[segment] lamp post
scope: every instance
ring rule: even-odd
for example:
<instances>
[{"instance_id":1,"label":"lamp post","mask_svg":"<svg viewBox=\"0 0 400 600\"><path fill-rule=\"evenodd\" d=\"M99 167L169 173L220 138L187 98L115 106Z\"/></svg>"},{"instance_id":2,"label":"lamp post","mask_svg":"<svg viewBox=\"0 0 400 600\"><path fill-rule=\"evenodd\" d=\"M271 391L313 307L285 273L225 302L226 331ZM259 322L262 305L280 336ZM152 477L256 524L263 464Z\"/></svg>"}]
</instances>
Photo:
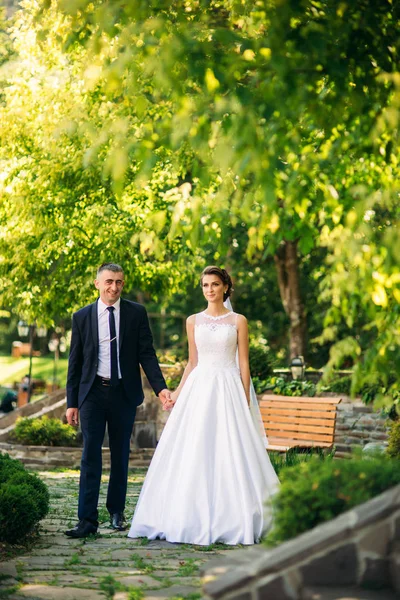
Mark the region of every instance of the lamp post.
<instances>
[{"instance_id":1,"label":"lamp post","mask_svg":"<svg viewBox=\"0 0 400 600\"><path fill-rule=\"evenodd\" d=\"M38 327L33 324L29 325L25 322L21 320L18 323L17 327L19 336L21 337L25 337L29 336L29 343L30 347L29 354L29 370L27 386L28 386L27 393L27 403L29 403L31 398L32 390L32 370L33 348L33 341L35 333L39 338L47 336L47 328L43 326Z\"/></svg>"},{"instance_id":2,"label":"lamp post","mask_svg":"<svg viewBox=\"0 0 400 600\"><path fill-rule=\"evenodd\" d=\"M48 344L48 347L51 352L54 352L53 377L52 391L56 391L57 379L57 368L60 352L65 352L66 348L65 339L58 336L57 333L54 333Z\"/></svg>"},{"instance_id":3,"label":"lamp post","mask_svg":"<svg viewBox=\"0 0 400 600\"><path fill-rule=\"evenodd\" d=\"M305 370L305 365L304 361L303 356L297 356L292 359L290 367L291 368L292 378L295 380L299 380L303 379Z\"/></svg>"}]
</instances>

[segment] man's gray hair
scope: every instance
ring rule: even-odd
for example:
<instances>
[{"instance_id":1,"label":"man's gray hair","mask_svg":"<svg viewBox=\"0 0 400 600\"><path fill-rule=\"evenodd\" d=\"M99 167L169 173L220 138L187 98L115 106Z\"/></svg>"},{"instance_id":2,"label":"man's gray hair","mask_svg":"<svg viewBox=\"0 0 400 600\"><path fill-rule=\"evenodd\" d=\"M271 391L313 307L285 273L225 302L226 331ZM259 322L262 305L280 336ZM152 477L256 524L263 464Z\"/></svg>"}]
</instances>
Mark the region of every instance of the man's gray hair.
<instances>
[{"instance_id":1,"label":"man's gray hair","mask_svg":"<svg viewBox=\"0 0 400 600\"><path fill-rule=\"evenodd\" d=\"M110 263L104 263L98 268L97 273L97 278L98 278L101 272L107 270L114 272L119 272L123 273L123 268L119 265L118 264L109 262Z\"/></svg>"}]
</instances>

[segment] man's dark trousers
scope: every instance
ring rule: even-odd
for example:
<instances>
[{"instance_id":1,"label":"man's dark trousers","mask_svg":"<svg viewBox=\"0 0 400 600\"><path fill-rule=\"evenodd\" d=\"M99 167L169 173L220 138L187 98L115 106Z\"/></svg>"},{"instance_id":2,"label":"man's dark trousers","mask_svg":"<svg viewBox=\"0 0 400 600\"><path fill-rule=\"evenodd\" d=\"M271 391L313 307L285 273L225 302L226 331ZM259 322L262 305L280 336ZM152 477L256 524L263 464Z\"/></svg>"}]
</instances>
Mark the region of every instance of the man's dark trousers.
<instances>
[{"instance_id":1,"label":"man's dark trousers","mask_svg":"<svg viewBox=\"0 0 400 600\"><path fill-rule=\"evenodd\" d=\"M121 383L115 387L102 385L100 379L96 377L95 381L80 409L80 421L84 444L81 465L78 518L87 520L98 526L98 502L102 468L102 444L104 439L105 429L107 422L111 457L111 468L106 507L111 514L124 512L127 486L130 440L136 412L136 406L129 401Z\"/></svg>"}]
</instances>

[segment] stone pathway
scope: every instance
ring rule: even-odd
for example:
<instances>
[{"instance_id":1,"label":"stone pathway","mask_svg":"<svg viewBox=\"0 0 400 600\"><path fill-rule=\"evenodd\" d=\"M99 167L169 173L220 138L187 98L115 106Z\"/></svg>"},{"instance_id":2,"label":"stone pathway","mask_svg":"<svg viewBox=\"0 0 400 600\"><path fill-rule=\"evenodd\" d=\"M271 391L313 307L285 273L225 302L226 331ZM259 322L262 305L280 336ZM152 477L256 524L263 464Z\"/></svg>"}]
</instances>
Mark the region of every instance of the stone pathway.
<instances>
[{"instance_id":1,"label":"stone pathway","mask_svg":"<svg viewBox=\"0 0 400 600\"><path fill-rule=\"evenodd\" d=\"M201 589L200 566L212 558L234 552L235 548L219 545L205 547L182 544L173 544L163 541L150 542L145 539L138 541L128 539L125 532L113 532L108 526L108 515L105 505L108 476L103 477L100 501L100 535L84 540L72 540L63 535L63 531L76 523L79 471L58 472L40 472L41 477L49 487L51 495L51 508L47 517L42 523L42 529L39 541L29 553L0 564L0 598L11 600L31 599L94 600L100 599L131 600L158 600L166 598L196 600L202 597ZM130 472L126 516L130 521L145 474L146 469L136 469Z\"/></svg>"}]
</instances>

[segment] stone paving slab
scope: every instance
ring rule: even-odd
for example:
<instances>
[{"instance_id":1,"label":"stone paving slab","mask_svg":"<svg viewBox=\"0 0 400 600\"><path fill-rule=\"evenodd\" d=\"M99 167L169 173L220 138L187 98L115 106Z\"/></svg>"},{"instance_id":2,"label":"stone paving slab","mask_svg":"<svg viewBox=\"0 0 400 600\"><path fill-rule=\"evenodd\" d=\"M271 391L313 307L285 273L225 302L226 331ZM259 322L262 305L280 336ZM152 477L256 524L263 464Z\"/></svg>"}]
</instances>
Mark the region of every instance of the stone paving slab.
<instances>
[{"instance_id":1,"label":"stone paving slab","mask_svg":"<svg viewBox=\"0 0 400 600\"><path fill-rule=\"evenodd\" d=\"M2 562L0 564L0 574L4 576L17 577L18 574L16 565L18 560L14 559L13 560Z\"/></svg>"},{"instance_id":2,"label":"stone paving slab","mask_svg":"<svg viewBox=\"0 0 400 600\"><path fill-rule=\"evenodd\" d=\"M27 583L44 583L48 585L68 586L79 587L82 585L82 587L96 588L97 584L97 578L90 575L82 575L77 572L65 574L61 572L57 573L51 572L44 572L36 571L33 573L28 573L24 574L24 581Z\"/></svg>"},{"instance_id":3,"label":"stone paving slab","mask_svg":"<svg viewBox=\"0 0 400 600\"><path fill-rule=\"evenodd\" d=\"M118 580L121 584L128 586L135 586L137 587L144 586L152 588L157 587L157 581L151 577L147 575L130 575L128 576L119 577Z\"/></svg>"},{"instance_id":4,"label":"stone paving slab","mask_svg":"<svg viewBox=\"0 0 400 600\"><path fill-rule=\"evenodd\" d=\"M19 586L19 584L18 580L10 576L6 576L3 578L1 578L0 583L0 598L6 598L9 594L9 590L12 589L12 590Z\"/></svg>"},{"instance_id":5,"label":"stone paving slab","mask_svg":"<svg viewBox=\"0 0 400 600\"><path fill-rule=\"evenodd\" d=\"M105 600L105 594L89 589L83 589L72 587L62 587L50 586L33 584L29 584L21 587L11 598L17 600L24 598L39 600Z\"/></svg>"},{"instance_id":6,"label":"stone paving slab","mask_svg":"<svg viewBox=\"0 0 400 600\"><path fill-rule=\"evenodd\" d=\"M153 591L149 591L145 593L145 600L159 599L177 597L184 597L194 593L199 592L199 587L190 586L174 585L167 588Z\"/></svg>"},{"instance_id":7,"label":"stone paving slab","mask_svg":"<svg viewBox=\"0 0 400 600\"><path fill-rule=\"evenodd\" d=\"M99 505L101 523L98 535L82 540L68 539L63 533L69 526L75 524L78 498L79 473L70 471L65 473L45 471L39 474L49 487L51 502L51 511L41 523L41 534L36 544L28 553L0 564L0 572L10 576L1 582L0 592L17 584L22 587L6 596L7 600L21 600L27 598L31 600L95 600L111 598L110 590L114 589L126 599L130 589L134 595L141 589L145 600L190 596L201 597L200 567L211 559L237 552L237 549L220 544L207 547L203 547L172 543L163 540L129 539L126 532L114 532L110 529L105 505L108 476L103 476ZM139 473L130 473L126 512L128 523L132 515L144 477L145 470L141 469Z\"/></svg>"},{"instance_id":8,"label":"stone paving slab","mask_svg":"<svg viewBox=\"0 0 400 600\"><path fill-rule=\"evenodd\" d=\"M26 557L24 556L19 559L19 562L25 570L53 570L59 568L64 567L67 556L58 556L34 557L36 556Z\"/></svg>"},{"instance_id":9,"label":"stone paving slab","mask_svg":"<svg viewBox=\"0 0 400 600\"><path fill-rule=\"evenodd\" d=\"M163 589L152 591L147 591L144 596L144 600L161 600L169 598L185 598L190 595L198 593L198 588L186 586L171 586L171 587ZM115 594L113 600L128 600L129 596L127 592L120 592ZM270 600L280 600L276 598Z\"/></svg>"}]
</instances>

